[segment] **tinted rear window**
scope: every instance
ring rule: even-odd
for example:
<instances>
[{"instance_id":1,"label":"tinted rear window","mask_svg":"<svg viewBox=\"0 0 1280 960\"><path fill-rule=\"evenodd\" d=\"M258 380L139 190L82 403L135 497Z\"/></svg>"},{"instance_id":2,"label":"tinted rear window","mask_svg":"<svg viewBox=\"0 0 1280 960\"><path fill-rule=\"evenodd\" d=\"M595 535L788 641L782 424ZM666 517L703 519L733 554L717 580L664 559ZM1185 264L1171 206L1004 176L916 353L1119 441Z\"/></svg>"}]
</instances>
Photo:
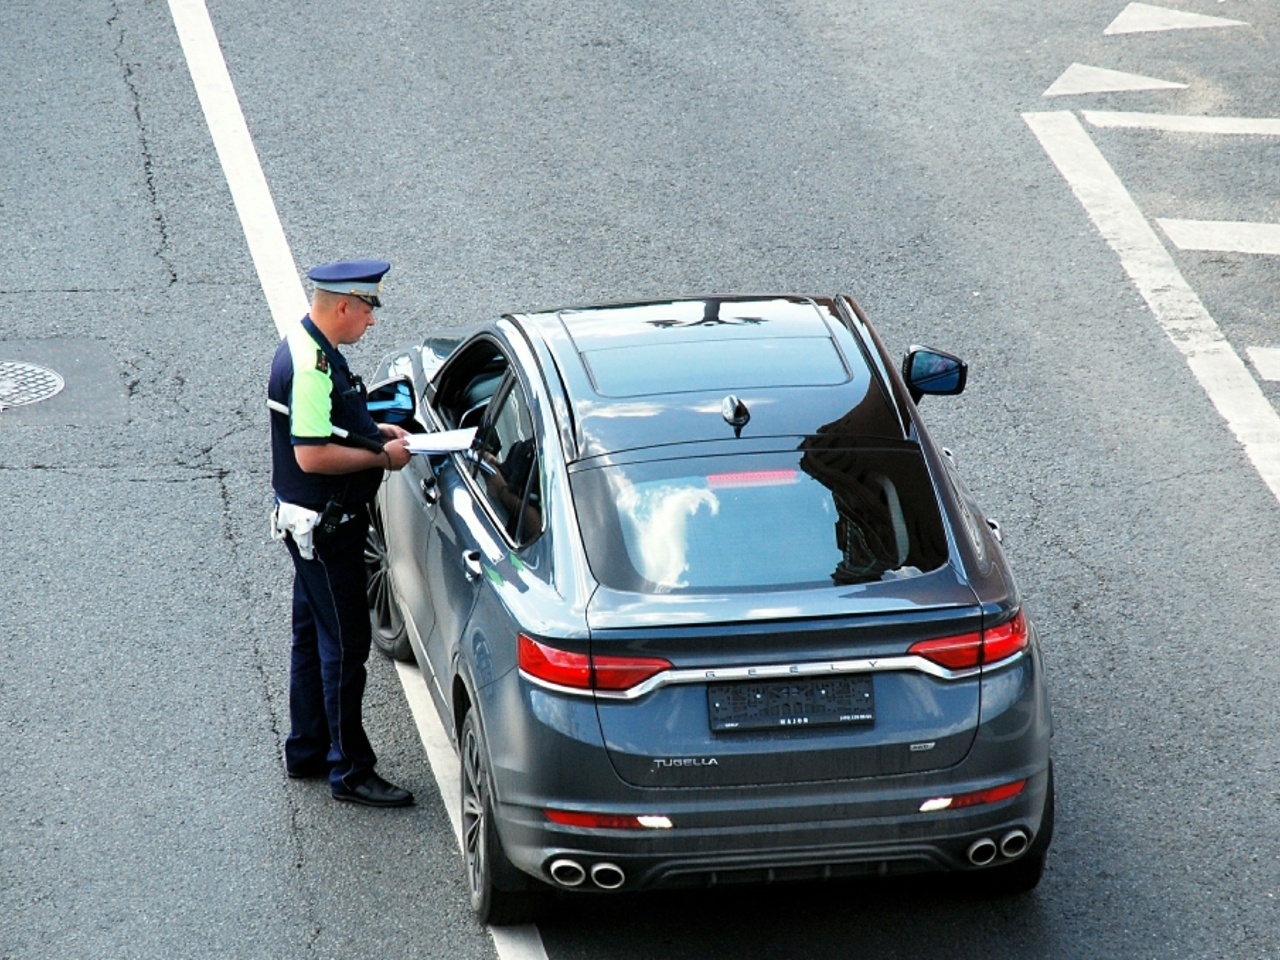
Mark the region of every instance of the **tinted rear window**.
<instances>
[{"instance_id":1,"label":"tinted rear window","mask_svg":"<svg viewBox=\"0 0 1280 960\"><path fill-rule=\"evenodd\" d=\"M795 452L663 461L596 468L575 473L571 483L594 577L610 588L647 593L708 592L854 584L914 576L937 568L947 562L947 543L930 478L918 447L907 443L833 448L825 445Z\"/></svg>"}]
</instances>

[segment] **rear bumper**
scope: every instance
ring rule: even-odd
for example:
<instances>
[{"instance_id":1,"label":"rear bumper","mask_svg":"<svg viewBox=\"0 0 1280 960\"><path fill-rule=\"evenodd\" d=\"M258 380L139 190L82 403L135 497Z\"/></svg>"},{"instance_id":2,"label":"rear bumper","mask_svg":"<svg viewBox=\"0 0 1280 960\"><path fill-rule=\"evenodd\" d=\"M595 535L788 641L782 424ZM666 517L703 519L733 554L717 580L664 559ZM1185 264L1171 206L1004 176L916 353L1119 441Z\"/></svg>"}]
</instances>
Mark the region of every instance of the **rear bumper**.
<instances>
[{"instance_id":1,"label":"rear bumper","mask_svg":"<svg viewBox=\"0 0 1280 960\"><path fill-rule=\"evenodd\" d=\"M1050 712L1037 648L1015 666L984 679L982 716L967 755L958 764L937 770L853 779L751 786L657 789L627 785L616 775L602 746L591 701L543 697L518 683L498 683L485 690L491 708L509 701L489 715L534 720L529 726L508 725L504 742L519 742L516 750L491 752L498 803L496 822L505 855L517 868L557 887L550 866L561 859L575 863L585 878L577 890L601 889L591 879L592 867L605 863L622 870L624 890L977 869L966 853L976 841L991 840L997 847L1012 831L1022 831L1029 846L1040 832L1049 779ZM671 829L610 829L573 827L552 823L542 811L550 809L669 818ZM1003 801L953 810L920 811L924 801L990 789L1024 779L1023 791ZM1014 859L998 854L982 867L997 867Z\"/></svg>"},{"instance_id":2,"label":"rear bumper","mask_svg":"<svg viewBox=\"0 0 1280 960\"><path fill-rule=\"evenodd\" d=\"M873 803L824 799L820 805L796 803L794 797L781 808L759 807L741 797L687 809L661 807L674 824L671 829L615 830L574 828L552 824L540 812L521 807L504 807L499 814L503 844L508 858L521 869L556 886L550 868L557 860L570 860L581 866L587 877L579 889L592 890L591 869L602 862L614 865L625 874L624 888L634 890L673 887L975 869L966 853L977 840L989 839L998 846L1011 833L1021 829L1030 843L1039 832L1045 803L1048 770L1030 775L1021 794L1002 802L954 811L919 813L920 803L938 794L919 785L898 784L891 800L882 791ZM998 854L988 866L998 866L1012 859ZM659 814L658 807L640 812Z\"/></svg>"}]
</instances>

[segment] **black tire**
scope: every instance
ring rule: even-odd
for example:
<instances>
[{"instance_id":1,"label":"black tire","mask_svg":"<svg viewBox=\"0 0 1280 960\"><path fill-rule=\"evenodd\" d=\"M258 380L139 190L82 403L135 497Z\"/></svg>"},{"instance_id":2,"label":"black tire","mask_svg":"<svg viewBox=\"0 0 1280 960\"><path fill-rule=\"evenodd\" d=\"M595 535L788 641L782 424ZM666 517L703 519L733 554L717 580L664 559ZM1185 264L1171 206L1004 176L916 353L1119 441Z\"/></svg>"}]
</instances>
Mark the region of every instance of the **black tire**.
<instances>
[{"instance_id":1,"label":"black tire","mask_svg":"<svg viewBox=\"0 0 1280 960\"><path fill-rule=\"evenodd\" d=\"M543 898L526 877L510 864L503 851L494 822L487 755L473 711L468 711L463 723L460 740L461 778L461 816L467 887L473 912L481 923L499 926L534 922L540 912Z\"/></svg>"},{"instance_id":2,"label":"black tire","mask_svg":"<svg viewBox=\"0 0 1280 960\"><path fill-rule=\"evenodd\" d=\"M375 504L370 504L370 520L365 549L365 559L367 574L367 590L372 642L386 657L405 662L414 662L414 657L406 626L392 587L380 512Z\"/></svg>"},{"instance_id":3,"label":"black tire","mask_svg":"<svg viewBox=\"0 0 1280 960\"><path fill-rule=\"evenodd\" d=\"M1009 864L983 871L979 876L983 893L991 897L1005 897L1025 894L1034 889L1041 880L1047 859L1047 852L1053 836L1055 814L1054 801L1054 784L1052 764L1048 771L1045 805L1039 830L1031 846L1023 856Z\"/></svg>"}]
</instances>

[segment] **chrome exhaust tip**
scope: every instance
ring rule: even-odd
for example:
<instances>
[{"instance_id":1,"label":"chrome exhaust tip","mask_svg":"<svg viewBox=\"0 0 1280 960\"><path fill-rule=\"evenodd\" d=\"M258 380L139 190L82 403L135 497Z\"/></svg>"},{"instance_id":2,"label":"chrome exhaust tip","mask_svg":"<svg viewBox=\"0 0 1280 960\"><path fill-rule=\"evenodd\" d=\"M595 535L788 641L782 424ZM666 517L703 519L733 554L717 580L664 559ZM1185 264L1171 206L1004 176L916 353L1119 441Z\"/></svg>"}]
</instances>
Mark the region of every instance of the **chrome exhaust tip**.
<instances>
[{"instance_id":1,"label":"chrome exhaust tip","mask_svg":"<svg viewBox=\"0 0 1280 960\"><path fill-rule=\"evenodd\" d=\"M1015 858L1021 855L1027 850L1030 841L1028 836L1022 829L1015 829L1008 832L1000 841L1000 853L1007 858Z\"/></svg>"},{"instance_id":2,"label":"chrome exhaust tip","mask_svg":"<svg viewBox=\"0 0 1280 960\"><path fill-rule=\"evenodd\" d=\"M967 857L974 866L984 866L989 864L996 858L998 851L996 843L989 838L983 838L972 842L967 851Z\"/></svg>"},{"instance_id":3,"label":"chrome exhaust tip","mask_svg":"<svg viewBox=\"0 0 1280 960\"><path fill-rule=\"evenodd\" d=\"M586 871L580 864L575 861L567 859L557 859L550 864L549 871L552 878L560 885L566 887L576 887L582 884L586 878Z\"/></svg>"},{"instance_id":4,"label":"chrome exhaust tip","mask_svg":"<svg viewBox=\"0 0 1280 960\"><path fill-rule=\"evenodd\" d=\"M593 882L602 889L613 890L622 886L625 882L625 873L620 867L612 863L605 862L593 865L590 872Z\"/></svg>"}]
</instances>

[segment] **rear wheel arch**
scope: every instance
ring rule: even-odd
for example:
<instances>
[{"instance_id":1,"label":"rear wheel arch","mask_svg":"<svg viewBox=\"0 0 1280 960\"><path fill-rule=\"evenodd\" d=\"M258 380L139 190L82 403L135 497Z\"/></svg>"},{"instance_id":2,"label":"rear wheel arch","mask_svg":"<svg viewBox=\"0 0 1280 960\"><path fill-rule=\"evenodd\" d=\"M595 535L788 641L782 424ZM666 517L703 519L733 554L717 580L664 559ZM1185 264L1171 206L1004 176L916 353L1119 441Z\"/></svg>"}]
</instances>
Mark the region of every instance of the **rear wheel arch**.
<instances>
[{"instance_id":1,"label":"rear wheel arch","mask_svg":"<svg viewBox=\"0 0 1280 960\"><path fill-rule=\"evenodd\" d=\"M461 673L456 673L453 679L451 694L452 717L455 737L460 739L463 722L467 714L473 707L473 699L467 684Z\"/></svg>"}]
</instances>

